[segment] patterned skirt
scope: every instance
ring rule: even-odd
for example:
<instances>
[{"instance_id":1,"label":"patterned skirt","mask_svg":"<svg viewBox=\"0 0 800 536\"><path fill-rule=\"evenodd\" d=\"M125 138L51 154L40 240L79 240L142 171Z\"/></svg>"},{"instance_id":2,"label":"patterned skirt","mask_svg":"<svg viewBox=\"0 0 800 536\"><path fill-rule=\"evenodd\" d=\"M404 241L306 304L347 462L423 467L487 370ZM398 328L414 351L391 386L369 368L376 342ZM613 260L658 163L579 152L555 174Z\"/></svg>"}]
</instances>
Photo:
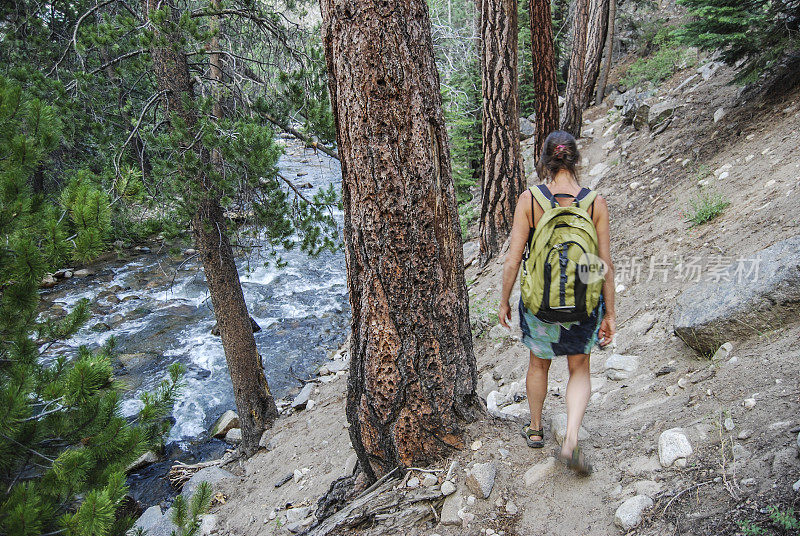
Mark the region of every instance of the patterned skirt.
<instances>
[{"instance_id":1,"label":"patterned skirt","mask_svg":"<svg viewBox=\"0 0 800 536\"><path fill-rule=\"evenodd\" d=\"M522 332L522 341L533 353L537 357L544 359L551 359L556 356L563 355L589 354L596 341L604 312L604 302L601 294L600 301L587 320L562 323L547 322L539 319L525 307L521 298L519 304L520 325Z\"/></svg>"}]
</instances>

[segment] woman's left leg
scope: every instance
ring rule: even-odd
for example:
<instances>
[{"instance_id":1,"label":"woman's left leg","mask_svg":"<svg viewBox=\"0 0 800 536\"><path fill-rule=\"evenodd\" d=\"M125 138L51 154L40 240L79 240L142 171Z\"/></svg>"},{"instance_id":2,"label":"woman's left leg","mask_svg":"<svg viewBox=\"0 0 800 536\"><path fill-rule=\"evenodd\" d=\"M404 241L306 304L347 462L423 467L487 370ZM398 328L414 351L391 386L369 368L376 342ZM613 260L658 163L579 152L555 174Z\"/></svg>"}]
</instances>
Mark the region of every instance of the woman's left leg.
<instances>
[{"instance_id":1,"label":"woman's left leg","mask_svg":"<svg viewBox=\"0 0 800 536\"><path fill-rule=\"evenodd\" d=\"M589 354L567 355L569 372L569 379L566 394L567 418L567 428L561 451L562 456L571 457L573 449L577 446L578 434L588 403L591 393Z\"/></svg>"}]
</instances>

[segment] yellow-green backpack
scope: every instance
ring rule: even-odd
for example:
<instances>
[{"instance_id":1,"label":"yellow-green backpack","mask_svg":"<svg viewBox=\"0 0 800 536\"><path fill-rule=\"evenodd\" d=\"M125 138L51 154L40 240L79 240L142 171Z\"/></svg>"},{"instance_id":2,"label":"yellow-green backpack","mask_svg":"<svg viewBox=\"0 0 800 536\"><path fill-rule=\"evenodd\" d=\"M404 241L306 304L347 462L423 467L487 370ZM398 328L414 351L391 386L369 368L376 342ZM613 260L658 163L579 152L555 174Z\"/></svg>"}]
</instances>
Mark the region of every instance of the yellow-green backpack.
<instances>
[{"instance_id":1,"label":"yellow-green backpack","mask_svg":"<svg viewBox=\"0 0 800 536\"><path fill-rule=\"evenodd\" d=\"M522 262L521 293L523 305L538 318L550 322L568 322L586 320L600 301L606 266L598 256L598 242L596 230L588 211L598 193L583 187L571 205L561 207L545 184L531 189L532 197L545 211L536 226L531 232ZM566 194L555 194L561 196L573 197Z\"/></svg>"}]
</instances>

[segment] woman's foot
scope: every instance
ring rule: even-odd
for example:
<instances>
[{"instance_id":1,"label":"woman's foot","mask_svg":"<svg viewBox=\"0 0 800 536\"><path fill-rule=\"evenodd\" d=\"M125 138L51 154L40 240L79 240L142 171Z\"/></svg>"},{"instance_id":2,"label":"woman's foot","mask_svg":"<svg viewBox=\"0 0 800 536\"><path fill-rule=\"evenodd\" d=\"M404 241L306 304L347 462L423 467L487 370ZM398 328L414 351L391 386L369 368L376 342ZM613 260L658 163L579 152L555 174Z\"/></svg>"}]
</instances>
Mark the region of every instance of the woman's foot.
<instances>
[{"instance_id":1,"label":"woman's foot","mask_svg":"<svg viewBox=\"0 0 800 536\"><path fill-rule=\"evenodd\" d=\"M589 476L593 471L593 467L586 457L581 447L577 446L570 450L554 449L553 455L570 469L574 471L581 476Z\"/></svg>"},{"instance_id":2,"label":"woman's foot","mask_svg":"<svg viewBox=\"0 0 800 536\"><path fill-rule=\"evenodd\" d=\"M542 448L544 445L544 436L543 429L533 429L531 425L523 427L521 434L525 439L528 446L532 448Z\"/></svg>"}]
</instances>

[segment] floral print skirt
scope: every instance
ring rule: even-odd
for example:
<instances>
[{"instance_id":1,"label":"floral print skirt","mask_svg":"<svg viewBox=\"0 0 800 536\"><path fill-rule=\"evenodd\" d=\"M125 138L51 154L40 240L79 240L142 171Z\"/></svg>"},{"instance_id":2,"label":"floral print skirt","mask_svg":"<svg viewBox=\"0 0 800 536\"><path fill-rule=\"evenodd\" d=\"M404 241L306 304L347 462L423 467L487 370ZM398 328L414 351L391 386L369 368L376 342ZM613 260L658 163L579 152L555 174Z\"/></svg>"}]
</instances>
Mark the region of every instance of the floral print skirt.
<instances>
[{"instance_id":1,"label":"floral print skirt","mask_svg":"<svg viewBox=\"0 0 800 536\"><path fill-rule=\"evenodd\" d=\"M522 341L533 353L537 357L544 359L551 359L556 356L562 355L589 354L596 341L604 312L604 302L601 295L600 301L587 320L562 323L547 322L539 319L525 307L521 298L519 304L520 325L522 332Z\"/></svg>"}]
</instances>

